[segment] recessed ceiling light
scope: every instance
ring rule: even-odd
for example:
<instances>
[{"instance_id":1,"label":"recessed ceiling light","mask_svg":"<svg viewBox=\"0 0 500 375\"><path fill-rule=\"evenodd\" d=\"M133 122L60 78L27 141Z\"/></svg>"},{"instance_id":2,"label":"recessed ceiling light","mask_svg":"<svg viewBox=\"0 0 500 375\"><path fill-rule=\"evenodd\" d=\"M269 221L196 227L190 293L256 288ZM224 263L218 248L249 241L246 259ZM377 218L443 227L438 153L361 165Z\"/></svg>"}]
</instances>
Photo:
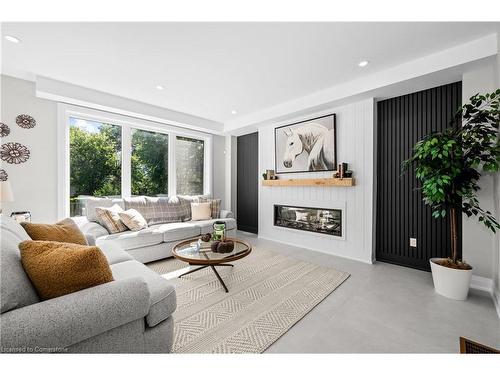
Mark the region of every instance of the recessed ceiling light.
<instances>
[{"instance_id":1,"label":"recessed ceiling light","mask_svg":"<svg viewBox=\"0 0 500 375\"><path fill-rule=\"evenodd\" d=\"M165 88L161 85L157 85L156 88L158 90L162 90Z\"/></svg>"},{"instance_id":2,"label":"recessed ceiling light","mask_svg":"<svg viewBox=\"0 0 500 375\"><path fill-rule=\"evenodd\" d=\"M365 60L360 62L359 62L358 66L361 67L366 67L369 63L369 61Z\"/></svg>"},{"instance_id":3,"label":"recessed ceiling light","mask_svg":"<svg viewBox=\"0 0 500 375\"><path fill-rule=\"evenodd\" d=\"M16 37L9 35L5 35L5 39L13 43L19 43L20 41L20 39Z\"/></svg>"},{"instance_id":4,"label":"recessed ceiling light","mask_svg":"<svg viewBox=\"0 0 500 375\"><path fill-rule=\"evenodd\" d=\"M236 110L232 110L231 112L233 115L237 114L237 111Z\"/></svg>"}]
</instances>

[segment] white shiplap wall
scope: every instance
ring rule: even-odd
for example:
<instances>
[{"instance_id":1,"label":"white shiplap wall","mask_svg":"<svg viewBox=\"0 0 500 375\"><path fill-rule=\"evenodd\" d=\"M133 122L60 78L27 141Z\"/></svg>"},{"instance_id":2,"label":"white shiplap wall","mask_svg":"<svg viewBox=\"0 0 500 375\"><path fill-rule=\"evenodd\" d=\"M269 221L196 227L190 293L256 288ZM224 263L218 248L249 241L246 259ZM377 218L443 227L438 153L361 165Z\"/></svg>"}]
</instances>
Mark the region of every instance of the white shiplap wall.
<instances>
[{"instance_id":1,"label":"white shiplap wall","mask_svg":"<svg viewBox=\"0 0 500 375\"><path fill-rule=\"evenodd\" d=\"M275 126L336 112L337 120L337 161L349 163L349 168L355 172L356 186L347 188L337 187L259 187L259 237L371 263L372 259L373 210L374 188L373 184L374 178L374 99L369 99L318 113L314 113L302 118L292 118ZM344 239L329 236L275 227L273 223L273 204L281 204L344 209ZM259 128L259 170L274 169L274 126ZM280 178L294 178L331 177L333 172L321 172L319 173L304 173L282 174Z\"/></svg>"}]
</instances>

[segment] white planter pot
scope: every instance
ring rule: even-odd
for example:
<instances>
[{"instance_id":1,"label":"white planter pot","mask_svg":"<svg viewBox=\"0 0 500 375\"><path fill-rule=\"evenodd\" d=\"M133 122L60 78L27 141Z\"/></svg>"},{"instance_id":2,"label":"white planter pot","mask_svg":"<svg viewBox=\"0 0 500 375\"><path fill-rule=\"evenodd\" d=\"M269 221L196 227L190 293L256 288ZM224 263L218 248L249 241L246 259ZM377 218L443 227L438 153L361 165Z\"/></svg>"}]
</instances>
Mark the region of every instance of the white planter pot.
<instances>
[{"instance_id":1,"label":"white planter pot","mask_svg":"<svg viewBox=\"0 0 500 375\"><path fill-rule=\"evenodd\" d=\"M434 286L437 293L449 298L457 300L466 300L468 293L472 275L472 270L462 270L445 267L435 263L434 260L438 260L441 258L431 258L430 262Z\"/></svg>"}]
</instances>

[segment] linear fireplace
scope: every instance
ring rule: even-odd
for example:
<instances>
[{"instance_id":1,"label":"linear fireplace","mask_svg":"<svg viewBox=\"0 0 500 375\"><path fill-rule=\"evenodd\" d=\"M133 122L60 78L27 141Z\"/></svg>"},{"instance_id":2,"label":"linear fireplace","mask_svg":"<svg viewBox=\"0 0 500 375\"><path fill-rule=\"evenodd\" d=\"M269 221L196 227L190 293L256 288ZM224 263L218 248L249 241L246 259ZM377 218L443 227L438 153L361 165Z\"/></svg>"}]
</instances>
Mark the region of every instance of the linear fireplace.
<instances>
[{"instance_id":1,"label":"linear fireplace","mask_svg":"<svg viewBox=\"0 0 500 375\"><path fill-rule=\"evenodd\" d=\"M340 237L342 237L342 209L332 209L308 207L291 206L283 205L274 205L274 225L281 227L325 234Z\"/></svg>"}]
</instances>

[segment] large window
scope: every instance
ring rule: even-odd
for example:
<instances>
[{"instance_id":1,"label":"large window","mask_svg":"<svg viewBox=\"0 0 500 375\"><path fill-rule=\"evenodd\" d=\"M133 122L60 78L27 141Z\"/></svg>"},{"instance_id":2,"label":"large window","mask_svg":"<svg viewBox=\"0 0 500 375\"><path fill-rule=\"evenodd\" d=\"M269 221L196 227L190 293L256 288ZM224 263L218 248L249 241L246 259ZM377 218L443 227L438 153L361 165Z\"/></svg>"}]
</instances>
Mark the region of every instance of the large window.
<instances>
[{"instance_id":1,"label":"large window","mask_svg":"<svg viewBox=\"0 0 500 375\"><path fill-rule=\"evenodd\" d=\"M178 194L193 195L203 194L204 180L204 141L202 140L179 136L177 136L176 139L176 190Z\"/></svg>"},{"instance_id":2,"label":"large window","mask_svg":"<svg viewBox=\"0 0 500 375\"><path fill-rule=\"evenodd\" d=\"M168 135L164 134L141 130L132 129L131 176L131 187L132 195L148 195L150 196L168 194Z\"/></svg>"},{"instance_id":3,"label":"large window","mask_svg":"<svg viewBox=\"0 0 500 375\"><path fill-rule=\"evenodd\" d=\"M59 143L61 156L59 164L59 217L84 215L85 200L92 196L117 198L144 195L151 196L209 194L211 190L211 164L212 136L198 132L130 117L84 108L64 104L60 104Z\"/></svg>"},{"instance_id":4,"label":"large window","mask_svg":"<svg viewBox=\"0 0 500 375\"><path fill-rule=\"evenodd\" d=\"M119 126L71 117L70 122L70 212L71 216L82 214L84 200L86 196L121 196L121 130Z\"/></svg>"}]
</instances>

